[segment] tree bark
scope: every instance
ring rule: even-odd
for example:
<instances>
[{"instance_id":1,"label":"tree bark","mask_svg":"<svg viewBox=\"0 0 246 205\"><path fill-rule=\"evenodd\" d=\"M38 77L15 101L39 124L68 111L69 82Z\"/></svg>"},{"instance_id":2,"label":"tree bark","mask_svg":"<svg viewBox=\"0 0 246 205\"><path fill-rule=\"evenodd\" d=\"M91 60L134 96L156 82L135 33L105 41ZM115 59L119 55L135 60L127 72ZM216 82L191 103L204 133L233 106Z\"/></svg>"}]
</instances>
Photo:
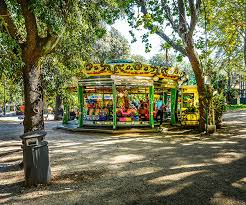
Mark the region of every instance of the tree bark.
<instances>
[{"instance_id":1,"label":"tree bark","mask_svg":"<svg viewBox=\"0 0 246 205\"><path fill-rule=\"evenodd\" d=\"M62 99L61 95L57 94L56 99L55 110L55 112L54 115L55 113L54 120L61 120L60 116L62 115Z\"/></svg>"},{"instance_id":2,"label":"tree bark","mask_svg":"<svg viewBox=\"0 0 246 205\"><path fill-rule=\"evenodd\" d=\"M40 66L38 64L39 57L37 57L33 59L32 56L36 54L29 55L31 54L29 53L24 51L23 60L24 58L25 66L23 70L24 90L25 101L24 122L23 121L24 129L24 133L31 131L39 130L43 130L44 129L43 108L43 99L42 78Z\"/></svg>"},{"instance_id":3,"label":"tree bark","mask_svg":"<svg viewBox=\"0 0 246 205\"><path fill-rule=\"evenodd\" d=\"M186 40L185 38L186 45L185 49L186 49L188 59L191 64L193 70L196 77L198 93L199 95L199 104L200 122L200 130L203 131L205 130L206 119L205 110L206 106L208 106L207 103L206 94L206 90L204 82L203 72L202 69L197 52L196 51L193 44L192 39L187 38Z\"/></svg>"}]
</instances>

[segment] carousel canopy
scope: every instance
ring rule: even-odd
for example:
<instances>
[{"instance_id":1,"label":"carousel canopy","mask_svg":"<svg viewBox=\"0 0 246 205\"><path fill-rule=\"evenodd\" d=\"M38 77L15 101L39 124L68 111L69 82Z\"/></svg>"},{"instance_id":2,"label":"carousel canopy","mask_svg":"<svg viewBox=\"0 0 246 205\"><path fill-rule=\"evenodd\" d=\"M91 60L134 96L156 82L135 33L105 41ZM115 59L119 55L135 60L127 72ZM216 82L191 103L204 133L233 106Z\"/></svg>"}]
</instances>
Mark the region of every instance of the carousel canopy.
<instances>
[{"instance_id":1,"label":"carousel canopy","mask_svg":"<svg viewBox=\"0 0 246 205\"><path fill-rule=\"evenodd\" d=\"M177 81L180 77L178 69L173 67L159 67L146 64L136 63L121 63L111 62L113 63L103 64L92 64L90 63L86 65L83 74L88 77L110 76L138 76L149 77L153 78L154 81L158 81L160 79L168 79L172 80Z\"/></svg>"}]
</instances>

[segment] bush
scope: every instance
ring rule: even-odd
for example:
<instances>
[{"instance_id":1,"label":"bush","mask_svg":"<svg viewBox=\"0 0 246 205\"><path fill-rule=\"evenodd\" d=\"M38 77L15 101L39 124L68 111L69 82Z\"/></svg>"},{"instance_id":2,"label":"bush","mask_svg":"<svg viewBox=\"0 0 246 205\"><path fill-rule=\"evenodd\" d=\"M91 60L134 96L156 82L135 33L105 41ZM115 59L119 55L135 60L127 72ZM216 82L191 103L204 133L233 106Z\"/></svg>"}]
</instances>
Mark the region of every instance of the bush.
<instances>
[{"instance_id":1,"label":"bush","mask_svg":"<svg viewBox=\"0 0 246 205\"><path fill-rule=\"evenodd\" d=\"M216 127L220 128L222 121L222 116L224 111L226 111L225 97L222 92L221 94L217 95L213 97L213 102L215 118L215 123Z\"/></svg>"}]
</instances>

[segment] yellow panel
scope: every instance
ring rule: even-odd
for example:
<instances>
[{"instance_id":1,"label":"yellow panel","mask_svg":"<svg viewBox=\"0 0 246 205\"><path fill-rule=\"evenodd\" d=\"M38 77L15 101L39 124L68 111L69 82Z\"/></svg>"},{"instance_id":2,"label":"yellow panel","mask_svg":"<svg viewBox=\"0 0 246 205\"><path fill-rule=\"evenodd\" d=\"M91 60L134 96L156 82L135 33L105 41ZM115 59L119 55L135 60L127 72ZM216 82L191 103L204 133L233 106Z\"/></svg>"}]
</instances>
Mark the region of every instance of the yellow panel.
<instances>
[{"instance_id":1,"label":"yellow panel","mask_svg":"<svg viewBox=\"0 0 246 205\"><path fill-rule=\"evenodd\" d=\"M135 76L146 76L150 77L157 76L160 78L176 80L179 78L179 74L177 69L175 68L163 68L155 66L145 64L137 63L134 63L130 64L87 64L85 67L85 73L89 76L111 75L116 74L116 75Z\"/></svg>"}]
</instances>

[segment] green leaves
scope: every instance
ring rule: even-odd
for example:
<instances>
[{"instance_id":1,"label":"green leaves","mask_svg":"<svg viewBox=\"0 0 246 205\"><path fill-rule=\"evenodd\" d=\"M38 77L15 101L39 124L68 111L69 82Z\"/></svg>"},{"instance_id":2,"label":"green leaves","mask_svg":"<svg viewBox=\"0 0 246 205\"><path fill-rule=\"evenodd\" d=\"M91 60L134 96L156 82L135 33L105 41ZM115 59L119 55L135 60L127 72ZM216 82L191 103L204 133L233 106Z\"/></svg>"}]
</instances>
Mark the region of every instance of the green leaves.
<instances>
[{"instance_id":1,"label":"green leaves","mask_svg":"<svg viewBox=\"0 0 246 205\"><path fill-rule=\"evenodd\" d=\"M94 50L92 51L94 54L92 58L92 61L100 63L103 63L105 60L120 59L128 57L130 53L130 47L127 40L115 29L112 27L110 31L107 31L107 32L103 38L97 40L93 47Z\"/></svg>"},{"instance_id":2,"label":"green leaves","mask_svg":"<svg viewBox=\"0 0 246 205\"><path fill-rule=\"evenodd\" d=\"M19 47L16 43L14 39L11 38L8 34L1 32L0 33L0 79L3 74L8 77L11 77L17 79L21 78L20 72L23 66L21 58L21 51Z\"/></svg>"}]
</instances>

